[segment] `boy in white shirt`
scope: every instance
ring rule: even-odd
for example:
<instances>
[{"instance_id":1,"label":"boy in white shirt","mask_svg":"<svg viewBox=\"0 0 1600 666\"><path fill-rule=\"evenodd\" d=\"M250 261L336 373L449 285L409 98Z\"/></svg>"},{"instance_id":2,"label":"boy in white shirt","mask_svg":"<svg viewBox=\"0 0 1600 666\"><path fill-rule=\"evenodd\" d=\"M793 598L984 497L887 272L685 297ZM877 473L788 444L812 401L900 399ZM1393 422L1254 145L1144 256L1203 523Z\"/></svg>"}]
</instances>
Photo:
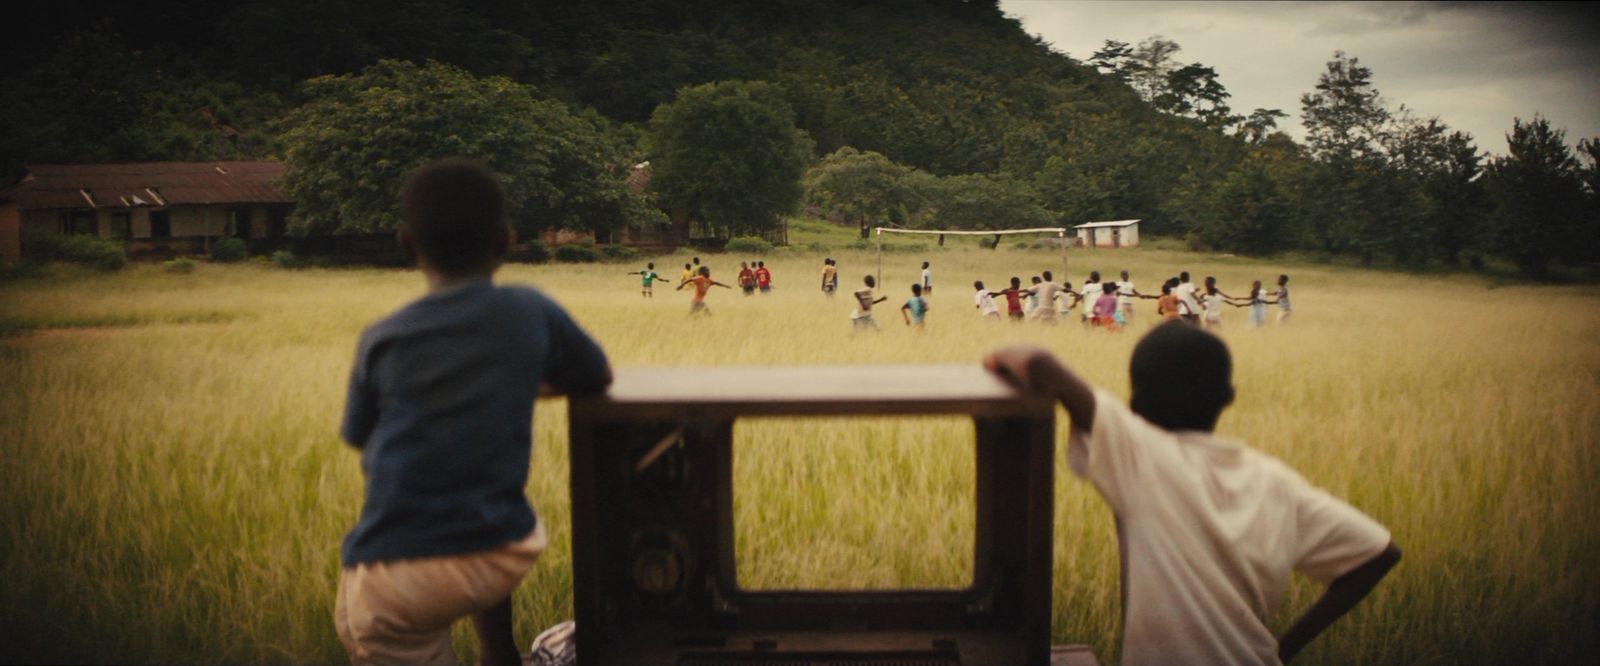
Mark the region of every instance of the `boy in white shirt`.
<instances>
[{"instance_id":1,"label":"boy in white shirt","mask_svg":"<svg viewBox=\"0 0 1600 666\"><path fill-rule=\"evenodd\" d=\"M980 315L984 317L991 317L997 320L1000 318L998 307L993 298L991 293L985 287L983 281L975 281L974 286L976 291L975 298L975 307L980 310Z\"/></svg>"},{"instance_id":2,"label":"boy in white shirt","mask_svg":"<svg viewBox=\"0 0 1600 666\"><path fill-rule=\"evenodd\" d=\"M1045 350L1031 347L1004 348L986 358L986 367L1019 384L1060 400L1071 418L1069 461L1074 474L1090 481L1115 512L1123 562L1124 664L1276 664L1288 661L1321 632L1363 599L1401 558L1386 528L1350 505L1317 488L1281 462L1212 431L1222 410L1232 402L1231 358L1219 338L1187 323L1169 322L1152 329L1136 346L1130 364L1133 394L1127 407L1106 391L1090 386ZM1280 637L1268 629L1295 569L1329 584L1324 594Z\"/></svg>"},{"instance_id":3,"label":"boy in white shirt","mask_svg":"<svg viewBox=\"0 0 1600 666\"><path fill-rule=\"evenodd\" d=\"M1199 324L1200 315L1202 310L1196 295L1196 288L1190 280L1189 272L1185 271L1180 273L1179 282L1171 292L1179 298L1180 316L1186 321L1193 324Z\"/></svg>"}]
</instances>

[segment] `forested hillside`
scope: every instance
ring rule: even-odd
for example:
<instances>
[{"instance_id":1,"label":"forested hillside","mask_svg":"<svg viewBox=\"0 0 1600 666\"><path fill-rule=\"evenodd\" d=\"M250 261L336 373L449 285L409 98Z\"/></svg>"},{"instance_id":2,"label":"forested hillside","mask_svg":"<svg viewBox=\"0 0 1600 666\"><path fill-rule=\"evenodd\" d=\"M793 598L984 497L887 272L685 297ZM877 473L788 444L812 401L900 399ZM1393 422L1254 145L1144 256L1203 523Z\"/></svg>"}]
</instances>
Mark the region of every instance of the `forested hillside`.
<instances>
[{"instance_id":1,"label":"forested hillside","mask_svg":"<svg viewBox=\"0 0 1600 666\"><path fill-rule=\"evenodd\" d=\"M849 192L806 190L808 203L859 222L957 226L1143 218L1146 233L1187 236L1195 245L1257 254L1295 248L1412 263L1462 261L1498 253L1539 274L1554 260L1581 263L1597 258L1596 242L1553 243L1552 239L1596 237L1594 143L1586 141L1587 165L1566 154L1547 157L1529 178L1553 180L1497 196L1472 139L1429 120L1388 113L1356 59L1337 54L1322 82L1340 88L1320 98L1326 112L1304 147L1273 131L1276 110L1234 113L1217 71L1169 57L1178 45L1153 39L1135 46L1111 43L1086 64L1054 52L1000 12L994 1L924 0L585 0L509 3L480 0L280 0L267 2L168 0L148 3L66 3L11 41L0 132L0 167L12 178L28 163L279 157L295 163L296 147L322 120L306 108L359 116L369 69L386 60L441 63L489 86L519 85L517 107L559 102L570 115L517 126L566 128L599 155L585 171L608 172L611 184L580 196L552 190L529 211L544 211L540 224L590 218L597 227L659 220L615 192L618 165L668 156L653 117L687 88L715 82L762 82L759 95L728 86L719 93L774 106L805 134L813 171L865 158L885 162L894 172L873 201L849 201ZM1487 219L1494 204L1548 185L1563 193L1550 234L1505 239ZM446 72L413 77L391 64L377 76L384 81L460 78ZM739 207L686 200L657 202L705 212ZM742 231L764 225L757 216L709 222ZM336 227L309 208L301 228ZM329 106L319 95L340 88L350 104ZM1530 145L1551 137L1529 120ZM993 210L971 214L973 201L993 201ZM567 206L560 199L600 200L603 205ZM431 95L398 88L391 100ZM1503 252L1508 241L1542 246ZM825 174L809 173L807 183L826 183Z\"/></svg>"}]
</instances>

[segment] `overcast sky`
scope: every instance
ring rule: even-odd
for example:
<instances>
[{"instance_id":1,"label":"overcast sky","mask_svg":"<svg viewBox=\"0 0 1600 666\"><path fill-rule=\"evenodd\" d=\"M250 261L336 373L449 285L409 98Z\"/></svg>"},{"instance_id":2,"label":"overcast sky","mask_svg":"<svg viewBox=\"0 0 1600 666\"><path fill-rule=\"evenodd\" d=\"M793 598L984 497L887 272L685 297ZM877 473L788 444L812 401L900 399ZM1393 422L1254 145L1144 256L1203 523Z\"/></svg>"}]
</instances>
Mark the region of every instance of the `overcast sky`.
<instances>
[{"instance_id":1,"label":"overcast sky","mask_svg":"<svg viewBox=\"0 0 1600 666\"><path fill-rule=\"evenodd\" d=\"M1471 132L1479 149L1502 155L1514 116L1529 120L1536 112L1544 115L1555 129L1566 129L1569 145L1581 138L1600 136L1600 9L1584 3L1399 3L1069 2L1058 0L1001 0L1001 10L1022 22L1023 28L1079 61L1086 60L1109 39L1135 44L1157 34L1180 44L1177 62L1212 65L1230 94L1233 112L1243 114L1257 108L1278 108L1291 115L1279 125L1300 139L1299 97L1310 91L1335 50L1342 50L1373 71L1373 82L1393 110L1403 103L1422 117L1437 116L1452 128Z\"/></svg>"}]
</instances>

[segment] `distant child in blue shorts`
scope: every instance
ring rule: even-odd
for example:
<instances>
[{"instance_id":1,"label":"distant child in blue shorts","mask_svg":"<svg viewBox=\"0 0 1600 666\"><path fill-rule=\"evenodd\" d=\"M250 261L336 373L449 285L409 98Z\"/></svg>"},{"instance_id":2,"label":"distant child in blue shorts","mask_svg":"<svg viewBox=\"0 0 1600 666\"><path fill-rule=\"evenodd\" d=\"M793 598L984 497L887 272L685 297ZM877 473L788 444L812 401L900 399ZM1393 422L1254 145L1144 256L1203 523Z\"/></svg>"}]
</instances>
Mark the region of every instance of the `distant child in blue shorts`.
<instances>
[{"instance_id":1,"label":"distant child in blue shorts","mask_svg":"<svg viewBox=\"0 0 1600 666\"><path fill-rule=\"evenodd\" d=\"M366 489L359 519L343 541L334 619L338 636L355 664L427 664L455 662L450 628L457 619L473 618L484 664L521 664L512 629L511 595L547 544L546 530L523 494L529 471L533 404L542 389L577 393L603 390L613 378L604 352L553 300L531 288L495 286L491 281L511 241L504 190L497 177L480 163L455 158L422 166L409 176L401 193L400 246L414 258L428 281L428 293L363 331L351 371L341 435L359 451Z\"/></svg>"}]
</instances>

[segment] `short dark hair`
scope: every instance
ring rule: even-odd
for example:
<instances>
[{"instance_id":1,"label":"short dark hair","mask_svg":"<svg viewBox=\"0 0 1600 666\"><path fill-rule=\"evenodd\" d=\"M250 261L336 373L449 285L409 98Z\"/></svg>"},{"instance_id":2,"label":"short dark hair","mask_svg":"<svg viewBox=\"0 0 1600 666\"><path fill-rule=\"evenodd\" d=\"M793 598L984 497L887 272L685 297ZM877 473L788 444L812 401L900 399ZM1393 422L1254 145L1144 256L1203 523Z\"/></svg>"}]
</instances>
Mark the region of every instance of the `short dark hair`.
<instances>
[{"instance_id":1,"label":"short dark hair","mask_svg":"<svg viewBox=\"0 0 1600 666\"><path fill-rule=\"evenodd\" d=\"M1223 340L1182 320L1166 322L1154 328L1142 338L1134 348L1130 362L1132 393L1130 404L1133 411L1153 423L1167 430L1213 430L1223 408L1232 403L1235 393L1231 381L1231 356Z\"/></svg>"},{"instance_id":2,"label":"short dark hair","mask_svg":"<svg viewBox=\"0 0 1600 666\"><path fill-rule=\"evenodd\" d=\"M1180 272L1180 282L1190 282L1190 274L1186 271Z\"/></svg>"},{"instance_id":3,"label":"short dark hair","mask_svg":"<svg viewBox=\"0 0 1600 666\"><path fill-rule=\"evenodd\" d=\"M1046 281L1053 281L1053 277L1051 271L1043 271L1043 279Z\"/></svg>"},{"instance_id":4,"label":"short dark hair","mask_svg":"<svg viewBox=\"0 0 1600 666\"><path fill-rule=\"evenodd\" d=\"M922 286L919 284L911 284L911 290L914 296L921 296L922 292Z\"/></svg>"},{"instance_id":5,"label":"short dark hair","mask_svg":"<svg viewBox=\"0 0 1600 666\"><path fill-rule=\"evenodd\" d=\"M974 282L974 289L980 290L984 288L984 284L981 280Z\"/></svg>"},{"instance_id":6,"label":"short dark hair","mask_svg":"<svg viewBox=\"0 0 1600 666\"><path fill-rule=\"evenodd\" d=\"M876 287L876 281L873 275L868 274L864 278L864 284L868 287Z\"/></svg>"},{"instance_id":7,"label":"short dark hair","mask_svg":"<svg viewBox=\"0 0 1600 666\"><path fill-rule=\"evenodd\" d=\"M493 268L507 250L508 204L501 180L482 162L464 158L447 158L418 167L408 175L401 189L403 228L418 256L430 265L447 274L462 275Z\"/></svg>"}]
</instances>

